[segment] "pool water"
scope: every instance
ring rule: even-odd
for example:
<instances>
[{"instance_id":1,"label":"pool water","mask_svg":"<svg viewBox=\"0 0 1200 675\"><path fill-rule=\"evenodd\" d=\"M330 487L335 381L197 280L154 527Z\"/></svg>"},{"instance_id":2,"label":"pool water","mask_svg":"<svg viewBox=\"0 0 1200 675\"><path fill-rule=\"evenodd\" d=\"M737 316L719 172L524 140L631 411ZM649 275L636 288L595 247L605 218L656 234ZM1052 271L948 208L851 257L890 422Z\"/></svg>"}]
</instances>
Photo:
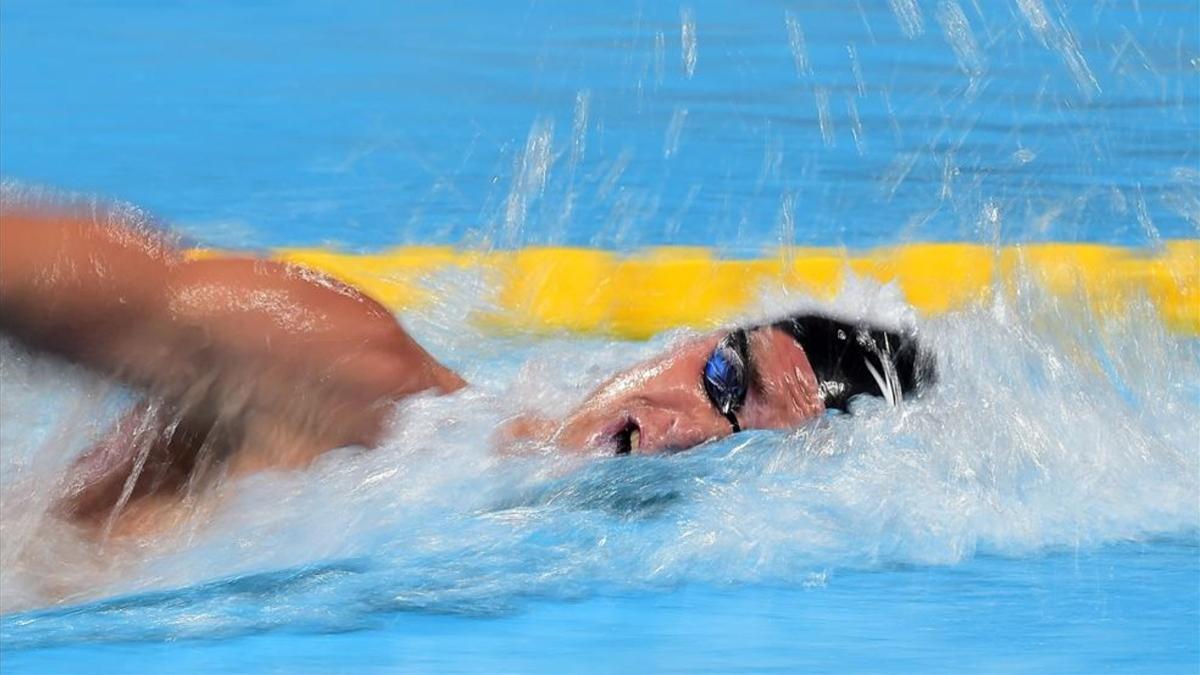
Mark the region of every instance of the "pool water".
<instances>
[{"instance_id":1,"label":"pool water","mask_svg":"<svg viewBox=\"0 0 1200 675\"><path fill-rule=\"evenodd\" d=\"M3 167L5 176L127 199L191 231L203 243L225 245L332 245L357 251L394 243L561 244L624 247L669 243L756 250L779 242L862 245L904 240L1071 240L1142 244L1155 237L1195 237L1198 112L1196 7L1160 1L1067 3L880 0L837 3L576 3L435 3L214 2L208 3L5 1L3 11ZM900 24L892 7L918 10L920 26Z\"/></svg>"},{"instance_id":2,"label":"pool water","mask_svg":"<svg viewBox=\"0 0 1200 675\"><path fill-rule=\"evenodd\" d=\"M15 668L84 663L98 672L222 672L256 670L292 672L545 672L795 672L799 671L1020 672L1188 671L1187 638L1180 629L1180 617L1195 612L1196 593L1171 591L1195 586L1195 547L1158 542L1092 550L1085 554L1062 552L1021 560L981 557L960 565L850 573L815 584L719 588L691 586L653 594L601 594L580 602L531 600L520 611L493 617L401 612L377 616L366 630L339 632L307 628L240 635L183 643L158 639L139 643L97 644L88 642L45 651L19 652L8 663Z\"/></svg>"},{"instance_id":3,"label":"pool water","mask_svg":"<svg viewBox=\"0 0 1200 675\"><path fill-rule=\"evenodd\" d=\"M1200 655L1200 342L1167 332L1144 301L1109 319L1031 286L973 309L917 321L938 352L943 378L931 393L897 410L864 401L852 416L829 416L793 433L750 432L670 458L497 457L488 440L499 422L525 407L561 412L613 371L666 348L686 330L631 344L595 336L492 336L464 318L489 302L467 270L430 280L443 301L402 318L420 340L477 386L448 399L418 398L399 406L391 438L377 452L334 451L305 474L266 474L221 487L224 499L185 528L149 545L100 551L44 516L49 490L69 460L117 414L128 395L75 370L0 344L0 657L7 672L262 671L562 672L567 671L1080 671L1197 672ZM305 245L365 252L403 243L442 243L482 248L559 244L630 250L664 244L713 246L727 256L757 256L783 245L871 246L933 240L1003 244L1050 240L1111 243L1153 249L1168 239L1200 237L1200 8L1187 2L1079 3L868 0L840 3L459 3L216 2L201 4L5 1L0 7L0 172L6 180L114 197L145 207L204 245L246 249ZM855 279L831 302L837 310L913 318L897 289ZM765 288L753 318L818 302Z\"/></svg>"}]
</instances>

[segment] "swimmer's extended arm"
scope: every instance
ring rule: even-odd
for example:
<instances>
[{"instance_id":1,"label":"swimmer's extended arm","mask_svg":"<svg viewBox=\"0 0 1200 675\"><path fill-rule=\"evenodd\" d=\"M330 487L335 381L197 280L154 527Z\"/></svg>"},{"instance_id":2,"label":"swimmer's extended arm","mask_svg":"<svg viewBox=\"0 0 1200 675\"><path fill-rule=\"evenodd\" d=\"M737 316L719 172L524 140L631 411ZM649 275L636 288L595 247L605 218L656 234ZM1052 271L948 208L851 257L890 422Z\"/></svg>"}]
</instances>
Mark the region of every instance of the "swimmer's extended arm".
<instances>
[{"instance_id":1,"label":"swimmer's extended arm","mask_svg":"<svg viewBox=\"0 0 1200 675\"><path fill-rule=\"evenodd\" d=\"M89 214L65 210L50 212L8 208L0 216L0 329L34 348L59 355L130 384L189 412L203 405L220 409L211 415L274 417L294 435L297 426L312 426L315 417L328 433L322 442L371 443L378 425L378 408L391 401L424 390L453 391L465 383L416 344L384 307L360 292L314 272L254 259L187 261L160 231L118 223L93 221Z\"/></svg>"},{"instance_id":2,"label":"swimmer's extended arm","mask_svg":"<svg viewBox=\"0 0 1200 675\"><path fill-rule=\"evenodd\" d=\"M218 461L232 473L303 466L328 449L353 444L377 444L392 401L423 390L454 391L466 383L421 348L380 304L354 289L311 271L253 258L187 261L161 232L117 222L95 222L87 212L0 210L0 330L37 350L56 354L141 390L147 397L73 466L57 510L78 520L96 523L144 510L142 502L170 503L184 490L205 480L194 469ZM139 418L148 421L134 433L127 427Z\"/></svg>"}]
</instances>

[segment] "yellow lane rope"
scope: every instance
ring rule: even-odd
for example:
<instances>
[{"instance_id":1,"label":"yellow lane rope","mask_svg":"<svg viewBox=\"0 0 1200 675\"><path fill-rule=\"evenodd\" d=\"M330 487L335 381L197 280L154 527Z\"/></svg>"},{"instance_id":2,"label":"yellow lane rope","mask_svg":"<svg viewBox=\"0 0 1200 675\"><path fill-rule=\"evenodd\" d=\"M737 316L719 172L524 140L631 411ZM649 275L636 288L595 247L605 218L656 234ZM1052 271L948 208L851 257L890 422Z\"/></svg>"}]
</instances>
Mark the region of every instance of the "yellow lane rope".
<instances>
[{"instance_id":1,"label":"yellow lane rope","mask_svg":"<svg viewBox=\"0 0 1200 675\"><path fill-rule=\"evenodd\" d=\"M1011 288L1023 278L1037 282L1055 294L1083 298L1093 310L1104 315L1119 312L1132 300L1151 299L1168 327L1183 334L1200 335L1200 240L1172 240L1155 251L1091 244L1030 244L1000 248L962 243L922 243L864 252L830 248L790 248L756 260L722 259L711 250L700 248L653 248L630 254L587 248L533 247L510 251L467 251L446 247L405 246L372 254L348 254L319 249L280 249L275 258L312 267L355 285L397 311L416 309L434 300L429 284L435 274L450 268L479 269L498 310L480 319L494 330L603 333L629 338L644 338L677 326L707 327L734 317L771 285L828 298L839 290L847 272L897 285L916 309L931 316L987 300L998 288ZM214 255L208 251L193 251L195 256Z\"/></svg>"}]
</instances>

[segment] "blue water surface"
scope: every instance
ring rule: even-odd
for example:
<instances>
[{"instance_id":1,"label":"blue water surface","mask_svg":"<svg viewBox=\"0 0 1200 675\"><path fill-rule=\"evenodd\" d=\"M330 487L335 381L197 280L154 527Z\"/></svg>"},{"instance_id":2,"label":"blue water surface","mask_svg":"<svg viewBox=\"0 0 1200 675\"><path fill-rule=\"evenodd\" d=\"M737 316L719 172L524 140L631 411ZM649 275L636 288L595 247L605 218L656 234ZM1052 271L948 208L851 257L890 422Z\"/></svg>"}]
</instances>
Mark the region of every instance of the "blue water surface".
<instances>
[{"instance_id":1,"label":"blue water surface","mask_svg":"<svg viewBox=\"0 0 1200 675\"><path fill-rule=\"evenodd\" d=\"M981 558L955 568L901 568L877 573L835 575L804 587L681 588L649 597L602 595L578 602L534 602L519 613L490 617L402 614L379 616L371 630L333 633L287 630L266 634L180 642L92 643L9 654L6 666L19 670L84 671L115 673L160 672L520 672L525 673L600 672L966 672L1191 672L1200 653L1181 628L1198 629L1197 548L1194 544L1158 543L1118 545L1087 553L1059 552L1031 560Z\"/></svg>"},{"instance_id":2,"label":"blue water surface","mask_svg":"<svg viewBox=\"0 0 1200 675\"><path fill-rule=\"evenodd\" d=\"M409 242L512 246L535 243L629 247L654 244L701 244L749 254L782 243L863 245L912 240L1072 240L1143 244L1158 237L1194 237L1200 224L1195 195L1200 147L1197 10L1193 3L917 2L910 0L818 3L438 2L46 2L6 0L2 8L0 170L5 176L127 199L187 228L203 243L231 246L329 245L358 250ZM541 132L550 145L541 178L529 175L526 149ZM891 7L916 6L920 24L902 23ZM693 25L695 63L689 73L683 25Z\"/></svg>"}]
</instances>

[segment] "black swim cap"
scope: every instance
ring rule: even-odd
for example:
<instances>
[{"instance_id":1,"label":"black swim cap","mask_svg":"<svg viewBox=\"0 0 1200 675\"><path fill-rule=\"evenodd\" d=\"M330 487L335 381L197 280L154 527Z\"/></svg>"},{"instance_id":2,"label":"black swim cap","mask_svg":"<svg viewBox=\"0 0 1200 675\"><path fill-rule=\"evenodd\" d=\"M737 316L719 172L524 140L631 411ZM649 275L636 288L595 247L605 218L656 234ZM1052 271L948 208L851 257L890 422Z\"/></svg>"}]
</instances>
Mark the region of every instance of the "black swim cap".
<instances>
[{"instance_id":1,"label":"black swim cap","mask_svg":"<svg viewBox=\"0 0 1200 675\"><path fill-rule=\"evenodd\" d=\"M848 411L848 403L855 395L864 394L883 397L894 403L899 403L903 397L936 381L936 363L933 354L922 348L914 333L889 331L864 322L852 324L821 315L797 315L769 324L792 336L803 349L814 372L825 407Z\"/></svg>"}]
</instances>

